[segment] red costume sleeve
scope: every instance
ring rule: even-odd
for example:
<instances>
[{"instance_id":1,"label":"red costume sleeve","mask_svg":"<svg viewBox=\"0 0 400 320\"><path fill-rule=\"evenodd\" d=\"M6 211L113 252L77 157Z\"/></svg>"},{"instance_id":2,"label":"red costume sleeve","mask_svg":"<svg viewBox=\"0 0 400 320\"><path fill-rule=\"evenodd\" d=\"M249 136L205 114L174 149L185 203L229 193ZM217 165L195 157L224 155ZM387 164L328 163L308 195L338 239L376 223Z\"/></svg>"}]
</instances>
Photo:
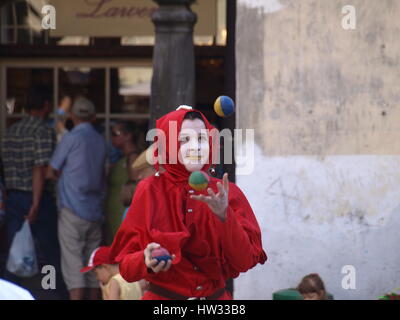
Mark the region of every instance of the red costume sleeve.
<instances>
[{"instance_id":1,"label":"red costume sleeve","mask_svg":"<svg viewBox=\"0 0 400 320\"><path fill-rule=\"evenodd\" d=\"M148 271L144 262L144 250L143 250L128 254L123 258L119 265L119 271L122 277L128 282L134 282L138 281L147 277Z\"/></svg>"},{"instance_id":2,"label":"red costume sleeve","mask_svg":"<svg viewBox=\"0 0 400 320\"><path fill-rule=\"evenodd\" d=\"M227 211L227 218L223 221L215 216L216 224L217 229L221 237L222 246L222 250L229 267L229 272L231 277L237 277L240 272L244 272L250 269L259 263L263 263L268 259L262 247L261 232L254 214L248 201L240 189L234 183L229 183L229 205Z\"/></svg>"},{"instance_id":3,"label":"red costume sleeve","mask_svg":"<svg viewBox=\"0 0 400 320\"><path fill-rule=\"evenodd\" d=\"M148 179L144 179L137 187L130 207L126 217L118 231L114 239L111 249L111 256L119 265L121 275L126 281L131 282L137 281L146 277L153 273L147 269L144 259L144 250L149 243L154 242L158 243L163 247L168 247L170 254L175 254L176 258L174 259L173 264L179 263L181 259L181 244L189 235L184 232L170 232L151 228L154 217L153 213L158 213L160 204L157 200L157 195L160 190L155 189L153 184Z\"/></svg>"}]
</instances>

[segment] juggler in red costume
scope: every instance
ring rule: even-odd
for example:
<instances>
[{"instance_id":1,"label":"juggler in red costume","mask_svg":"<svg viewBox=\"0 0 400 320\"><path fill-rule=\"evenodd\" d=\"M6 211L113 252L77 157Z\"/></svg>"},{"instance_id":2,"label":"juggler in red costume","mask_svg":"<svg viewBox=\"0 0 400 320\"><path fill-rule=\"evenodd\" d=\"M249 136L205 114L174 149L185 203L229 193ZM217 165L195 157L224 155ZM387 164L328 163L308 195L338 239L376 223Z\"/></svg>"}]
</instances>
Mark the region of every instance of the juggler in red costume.
<instances>
[{"instance_id":1,"label":"juggler in red costume","mask_svg":"<svg viewBox=\"0 0 400 320\"><path fill-rule=\"evenodd\" d=\"M220 299L232 299L231 294L224 289L227 278L237 278L241 272L245 272L259 263L263 264L268 259L262 247L261 232L253 211L242 191L233 183L229 182L226 173L222 179L210 177L208 188L201 191L194 191L188 183L190 172L200 170L206 172L212 162L213 140L210 133L214 129L201 112L183 106L157 120L155 127L165 133L165 139L156 138L155 159L160 159L159 155L161 151L164 159L155 164L157 171L160 167L160 162L165 171L145 179L138 184L130 207L126 217L116 235L112 246L111 255L119 264L120 273L127 282L134 282L144 278L150 282L150 289L144 294L143 299L174 299L203 298L215 300ZM159 262L151 256L151 252L158 247L166 248L171 255L171 260ZM171 128L175 128L177 134L171 134Z\"/></svg>"}]
</instances>

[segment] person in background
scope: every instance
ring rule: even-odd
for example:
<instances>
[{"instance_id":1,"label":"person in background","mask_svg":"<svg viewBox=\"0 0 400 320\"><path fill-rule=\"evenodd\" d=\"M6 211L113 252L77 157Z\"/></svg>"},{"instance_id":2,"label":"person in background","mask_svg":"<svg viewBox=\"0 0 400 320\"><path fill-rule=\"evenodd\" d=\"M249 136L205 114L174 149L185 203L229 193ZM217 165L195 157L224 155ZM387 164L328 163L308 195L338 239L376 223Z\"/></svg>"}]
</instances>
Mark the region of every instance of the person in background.
<instances>
[{"instance_id":1,"label":"person in background","mask_svg":"<svg viewBox=\"0 0 400 320\"><path fill-rule=\"evenodd\" d=\"M106 236L106 243L111 244L115 234L121 223L121 216L125 209L125 207L121 200L121 191L124 184L130 181L136 181L136 177L135 172L132 168L132 164L136 159L140 151L137 145L137 141L139 134L134 124L130 122L120 121L113 126L111 130L111 138L113 146L123 152L123 157L118 160L110 169L108 176L108 185L107 196L105 204L106 220L105 230Z\"/></svg>"},{"instance_id":2,"label":"person in background","mask_svg":"<svg viewBox=\"0 0 400 320\"><path fill-rule=\"evenodd\" d=\"M45 263L54 266L56 270L57 292L62 298L66 295L64 282L61 276L60 259L60 249L57 234L57 209L55 204L54 193L51 183L46 183L45 178L46 168L53 153L56 142L55 133L45 122L51 110L51 92L43 87L36 87L29 90L26 108L27 114L19 121L7 128L2 142L2 155L5 185L7 196L5 203L6 222L9 247L15 235L26 219L30 223L33 236L38 242L40 251L45 259ZM20 285L22 279L12 274L6 270L3 277L7 280Z\"/></svg>"},{"instance_id":3,"label":"person in background","mask_svg":"<svg viewBox=\"0 0 400 320\"><path fill-rule=\"evenodd\" d=\"M326 300L327 298L325 287L323 282L319 275L315 273L313 273L304 277L301 281L297 288L301 295L303 296L304 300Z\"/></svg>"},{"instance_id":4,"label":"person in background","mask_svg":"<svg viewBox=\"0 0 400 320\"><path fill-rule=\"evenodd\" d=\"M143 180L144 179L155 174L155 170L154 166L147 161L147 155L150 155L150 159L151 158L154 151L154 145L152 145L149 147L139 155L132 165L132 169L136 172L137 181ZM164 172L162 166L160 172Z\"/></svg>"},{"instance_id":5,"label":"person in background","mask_svg":"<svg viewBox=\"0 0 400 320\"><path fill-rule=\"evenodd\" d=\"M109 259L110 248L103 246L96 249L92 253L87 266L81 269L82 273L93 271L97 279L100 283L100 288L101 286L103 300L139 300L142 296L143 292L146 288L146 282L143 280L131 283L126 282L119 273L119 265Z\"/></svg>"},{"instance_id":6,"label":"person in background","mask_svg":"<svg viewBox=\"0 0 400 320\"><path fill-rule=\"evenodd\" d=\"M61 246L61 257L62 271L69 293L71 300L80 300L85 298L85 291L88 291L90 299L98 299L100 295L99 285L94 276L90 274L86 276L80 273L84 261L88 259L92 251L100 245L102 236L101 228L103 220L103 212L102 208L105 192L105 176L106 144L104 138L93 127L91 122L95 116L95 107L92 102L85 98L79 98L72 104L71 117L74 123L74 128L64 136L58 145L51 159L47 177L51 179L58 179L58 199L59 211L58 226L59 230L58 234Z\"/></svg>"},{"instance_id":7,"label":"person in background","mask_svg":"<svg viewBox=\"0 0 400 320\"><path fill-rule=\"evenodd\" d=\"M56 120L55 126L57 137L57 142L59 143L64 135L71 129L72 129L70 125L71 120L69 118L70 111L72 104L72 95L68 94L66 92L62 94L57 111L57 122Z\"/></svg>"},{"instance_id":8,"label":"person in background","mask_svg":"<svg viewBox=\"0 0 400 320\"><path fill-rule=\"evenodd\" d=\"M108 153L109 169L111 169L123 156L124 158L123 152L112 145L112 143L109 143L108 146Z\"/></svg>"},{"instance_id":9,"label":"person in background","mask_svg":"<svg viewBox=\"0 0 400 320\"><path fill-rule=\"evenodd\" d=\"M136 182L128 182L123 186L121 194L121 199L125 207L125 210L123 214L122 220L126 219L125 218L131 202L133 198L135 189L138 183L142 180L155 174L156 172L154 168L147 160L146 156L147 154L152 155L153 151L153 145L151 145L137 157L133 164L131 169L134 171L137 178ZM160 166L160 172L164 172L163 166Z\"/></svg>"},{"instance_id":10,"label":"person in background","mask_svg":"<svg viewBox=\"0 0 400 320\"><path fill-rule=\"evenodd\" d=\"M137 182L128 181L128 182L123 185L121 191L121 199L122 203L125 208L122 214L121 222L125 219L126 215L133 197L137 184Z\"/></svg>"}]
</instances>

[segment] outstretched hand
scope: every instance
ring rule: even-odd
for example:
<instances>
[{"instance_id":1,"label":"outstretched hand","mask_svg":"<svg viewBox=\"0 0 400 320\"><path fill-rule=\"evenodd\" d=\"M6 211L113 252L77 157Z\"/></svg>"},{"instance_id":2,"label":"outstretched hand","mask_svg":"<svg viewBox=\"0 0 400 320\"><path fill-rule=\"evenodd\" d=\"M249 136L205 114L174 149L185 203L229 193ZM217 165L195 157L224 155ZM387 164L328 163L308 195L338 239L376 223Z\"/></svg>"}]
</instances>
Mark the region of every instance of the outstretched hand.
<instances>
[{"instance_id":1,"label":"outstretched hand","mask_svg":"<svg viewBox=\"0 0 400 320\"><path fill-rule=\"evenodd\" d=\"M228 205L229 185L228 175L226 172L223 176L222 182L217 182L218 193L216 195L211 188L207 189L209 196L201 195L192 195L191 198L192 199L200 201L206 203L212 212L220 219L224 221L226 217Z\"/></svg>"}]
</instances>

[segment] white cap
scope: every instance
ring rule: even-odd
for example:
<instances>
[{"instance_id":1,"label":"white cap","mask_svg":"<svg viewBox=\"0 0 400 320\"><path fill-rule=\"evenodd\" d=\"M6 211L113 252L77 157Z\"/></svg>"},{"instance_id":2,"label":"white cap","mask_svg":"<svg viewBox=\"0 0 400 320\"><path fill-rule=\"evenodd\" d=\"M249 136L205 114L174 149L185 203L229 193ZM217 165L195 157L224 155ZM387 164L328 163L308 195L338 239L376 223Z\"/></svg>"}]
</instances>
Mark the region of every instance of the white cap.
<instances>
[{"instance_id":1,"label":"white cap","mask_svg":"<svg viewBox=\"0 0 400 320\"><path fill-rule=\"evenodd\" d=\"M95 115L96 110L94 105L91 101L86 98L82 97L79 97L74 103L72 107L72 113L79 117L88 117L94 115Z\"/></svg>"}]
</instances>

